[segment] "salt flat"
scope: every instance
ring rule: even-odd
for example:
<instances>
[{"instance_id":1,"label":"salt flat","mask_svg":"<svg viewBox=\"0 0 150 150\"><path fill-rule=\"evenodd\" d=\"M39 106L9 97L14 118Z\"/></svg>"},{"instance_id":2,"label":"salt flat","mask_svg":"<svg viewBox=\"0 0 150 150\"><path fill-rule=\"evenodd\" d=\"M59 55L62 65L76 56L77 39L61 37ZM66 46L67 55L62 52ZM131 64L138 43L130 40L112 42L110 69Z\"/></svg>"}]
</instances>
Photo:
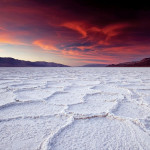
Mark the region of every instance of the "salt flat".
<instances>
[{"instance_id":1,"label":"salt flat","mask_svg":"<svg viewBox=\"0 0 150 150\"><path fill-rule=\"evenodd\" d=\"M75 68L0 68L0 146L0 150L109 150L150 150L150 68Z\"/></svg>"}]
</instances>

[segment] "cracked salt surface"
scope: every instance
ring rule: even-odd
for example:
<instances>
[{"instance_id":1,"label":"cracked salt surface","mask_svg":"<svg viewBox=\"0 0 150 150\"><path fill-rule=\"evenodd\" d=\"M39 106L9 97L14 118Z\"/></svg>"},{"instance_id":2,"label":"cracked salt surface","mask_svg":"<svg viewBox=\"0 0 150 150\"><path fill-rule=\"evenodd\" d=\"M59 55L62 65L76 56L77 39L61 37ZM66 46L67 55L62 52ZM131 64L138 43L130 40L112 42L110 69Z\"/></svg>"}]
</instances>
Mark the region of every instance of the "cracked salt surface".
<instances>
[{"instance_id":1,"label":"cracked salt surface","mask_svg":"<svg viewBox=\"0 0 150 150\"><path fill-rule=\"evenodd\" d=\"M0 146L0 150L72 150L109 150L126 150L130 149L135 150L139 149L150 150L150 80L149 76L150 72L150 68L0 68Z\"/></svg>"}]
</instances>

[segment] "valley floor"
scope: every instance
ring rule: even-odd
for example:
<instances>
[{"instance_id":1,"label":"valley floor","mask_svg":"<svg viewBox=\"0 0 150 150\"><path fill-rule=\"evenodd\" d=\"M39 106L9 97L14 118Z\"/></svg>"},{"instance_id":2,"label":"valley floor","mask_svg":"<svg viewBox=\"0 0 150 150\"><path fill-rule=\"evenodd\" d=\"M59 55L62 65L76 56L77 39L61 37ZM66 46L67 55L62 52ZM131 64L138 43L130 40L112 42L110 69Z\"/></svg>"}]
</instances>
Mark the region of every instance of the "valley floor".
<instances>
[{"instance_id":1,"label":"valley floor","mask_svg":"<svg viewBox=\"0 0 150 150\"><path fill-rule=\"evenodd\" d=\"M0 68L0 146L0 150L109 150L150 150L150 68L73 68Z\"/></svg>"}]
</instances>

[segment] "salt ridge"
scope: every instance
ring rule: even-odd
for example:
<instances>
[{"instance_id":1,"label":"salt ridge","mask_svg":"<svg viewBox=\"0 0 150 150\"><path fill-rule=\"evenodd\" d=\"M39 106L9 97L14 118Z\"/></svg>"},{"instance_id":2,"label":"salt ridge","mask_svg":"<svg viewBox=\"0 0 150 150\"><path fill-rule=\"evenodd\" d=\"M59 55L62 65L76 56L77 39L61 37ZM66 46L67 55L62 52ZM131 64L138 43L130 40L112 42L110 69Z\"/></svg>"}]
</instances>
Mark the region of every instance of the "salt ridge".
<instances>
[{"instance_id":1,"label":"salt ridge","mask_svg":"<svg viewBox=\"0 0 150 150\"><path fill-rule=\"evenodd\" d=\"M149 77L150 69L146 68L81 68L20 68L0 68L0 139L2 142L0 145L0 149L16 150L23 149L57 150L64 149L72 150L77 149L81 150L118 149L144 149L146 150L150 149L150 96L150 82Z\"/></svg>"}]
</instances>

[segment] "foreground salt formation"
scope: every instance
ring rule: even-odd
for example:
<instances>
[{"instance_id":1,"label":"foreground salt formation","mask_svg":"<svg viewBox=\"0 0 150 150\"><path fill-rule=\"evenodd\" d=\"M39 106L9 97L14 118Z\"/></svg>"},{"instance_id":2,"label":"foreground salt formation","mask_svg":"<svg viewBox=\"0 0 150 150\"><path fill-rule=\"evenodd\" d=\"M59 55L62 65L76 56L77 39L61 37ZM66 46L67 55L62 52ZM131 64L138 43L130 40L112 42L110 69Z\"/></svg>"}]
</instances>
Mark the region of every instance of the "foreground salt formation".
<instances>
[{"instance_id":1,"label":"foreground salt formation","mask_svg":"<svg viewBox=\"0 0 150 150\"><path fill-rule=\"evenodd\" d=\"M150 68L0 68L0 145L0 149L5 150L101 150L99 149L105 150L109 149L116 150L126 150L130 149L135 150L139 149L150 150L150 80L149 76L150 72Z\"/></svg>"}]
</instances>

